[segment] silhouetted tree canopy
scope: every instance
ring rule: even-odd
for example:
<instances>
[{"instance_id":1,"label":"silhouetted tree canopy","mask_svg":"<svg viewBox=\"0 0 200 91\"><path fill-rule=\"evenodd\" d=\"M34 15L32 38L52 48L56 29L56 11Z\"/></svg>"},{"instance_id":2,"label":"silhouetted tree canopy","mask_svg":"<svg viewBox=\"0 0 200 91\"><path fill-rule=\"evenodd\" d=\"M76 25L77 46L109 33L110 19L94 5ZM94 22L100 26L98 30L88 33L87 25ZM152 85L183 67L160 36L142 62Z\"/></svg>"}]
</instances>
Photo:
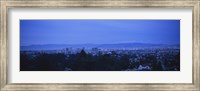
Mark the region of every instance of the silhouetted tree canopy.
<instances>
[{"instance_id":1,"label":"silhouetted tree canopy","mask_svg":"<svg viewBox=\"0 0 200 91\"><path fill-rule=\"evenodd\" d=\"M163 56L167 58L164 58L155 56L155 54L148 53L144 54L130 54L132 55L126 54L118 54L117 52L113 51L109 54L104 54L100 52L96 53L97 54L88 53L83 49L78 53L73 54L55 53L50 53L52 54L44 53L39 53L29 54L25 52L21 52L20 55L20 70L23 71L65 71L63 70L70 71L68 70L77 71L114 71L133 70L137 70L140 65L144 66L148 66L152 69L149 69L153 71L172 70L180 70L180 53L178 54L171 54L167 53Z\"/></svg>"}]
</instances>

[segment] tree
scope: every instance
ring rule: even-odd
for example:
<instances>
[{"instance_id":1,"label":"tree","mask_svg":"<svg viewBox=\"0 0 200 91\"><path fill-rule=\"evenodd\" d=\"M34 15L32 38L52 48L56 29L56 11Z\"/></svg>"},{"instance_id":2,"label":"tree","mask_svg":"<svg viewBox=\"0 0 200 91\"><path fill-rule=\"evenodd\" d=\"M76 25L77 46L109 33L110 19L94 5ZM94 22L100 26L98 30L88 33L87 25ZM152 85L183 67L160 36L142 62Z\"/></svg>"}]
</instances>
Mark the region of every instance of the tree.
<instances>
[{"instance_id":1,"label":"tree","mask_svg":"<svg viewBox=\"0 0 200 91\"><path fill-rule=\"evenodd\" d=\"M85 58L87 55L84 49L82 49L80 53L80 56L83 58Z\"/></svg>"},{"instance_id":2,"label":"tree","mask_svg":"<svg viewBox=\"0 0 200 91\"><path fill-rule=\"evenodd\" d=\"M28 56L26 53L21 53L20 56L20 71L25 71L30 69L28 69L29 65L29 61Z\"/></svg>"},{"instance_id":3,"label":"tree","mask_svg":"<svg viewBox=\"0 0 200 91\"><path fill-rule=\"evenodd\" d=\"M65 68L66 61L65 59L65 55L60 53L56 54L49 54L44 53L40 54L37 58L37 65L38 69L36 70L45 71L63 71Z\"/></svg>"},{"instance_id":4,"label":"tree","mask_svg":"<svg viewBox=\"0 0 200 91\"><path fill-rule=\"evenodd\" d=\"M162 70L162 65L160 61L156 62L154 62L152 66L152 70L155 71L162 71L163 69Z\"/></svg>"}]
</instances>

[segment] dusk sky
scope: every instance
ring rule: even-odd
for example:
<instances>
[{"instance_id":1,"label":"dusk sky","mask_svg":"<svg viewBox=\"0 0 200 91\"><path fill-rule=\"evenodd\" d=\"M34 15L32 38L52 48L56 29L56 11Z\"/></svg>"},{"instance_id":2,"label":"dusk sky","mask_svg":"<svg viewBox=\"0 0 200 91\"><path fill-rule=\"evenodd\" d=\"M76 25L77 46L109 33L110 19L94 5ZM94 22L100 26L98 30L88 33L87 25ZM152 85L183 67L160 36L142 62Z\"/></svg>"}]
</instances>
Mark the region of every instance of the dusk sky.
<instances>
[{"instance_id":1,"label":"dusk sky","mask_svg":"<svg viewBox=\"0 0 200 91\"><path fill-rule=\"evenodd\" d=\"M20 20L20 44L21 46L32 45L53 44L84 44L88 43L97 44L102 44L123 43L131 43L135 42L144 43L167 44L180 44L180 20Z\"/></svg>"}]
</instances>

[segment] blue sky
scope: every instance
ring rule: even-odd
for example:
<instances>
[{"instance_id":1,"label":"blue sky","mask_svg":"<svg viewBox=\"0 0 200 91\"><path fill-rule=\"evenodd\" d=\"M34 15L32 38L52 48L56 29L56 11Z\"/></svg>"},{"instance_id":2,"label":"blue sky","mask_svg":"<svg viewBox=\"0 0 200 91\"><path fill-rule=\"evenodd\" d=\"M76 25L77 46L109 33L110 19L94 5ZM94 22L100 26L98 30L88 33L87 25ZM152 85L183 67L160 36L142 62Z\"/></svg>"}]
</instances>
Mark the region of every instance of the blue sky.
<instances>
[{"instance_id":1,"label":"blue sky","mask_svg":"<svg viewBox=\"0 0 200 91\"><path fill-rule=\"evenodd\" d=\"M166 44L180 44L180 20L20 20L20 45L22 46L31 45L35 45L40 44L38 45L47 44L83 44L87 43L100 44L124 43L135 42L145 43Z\"/></svg>"}]
</instances>

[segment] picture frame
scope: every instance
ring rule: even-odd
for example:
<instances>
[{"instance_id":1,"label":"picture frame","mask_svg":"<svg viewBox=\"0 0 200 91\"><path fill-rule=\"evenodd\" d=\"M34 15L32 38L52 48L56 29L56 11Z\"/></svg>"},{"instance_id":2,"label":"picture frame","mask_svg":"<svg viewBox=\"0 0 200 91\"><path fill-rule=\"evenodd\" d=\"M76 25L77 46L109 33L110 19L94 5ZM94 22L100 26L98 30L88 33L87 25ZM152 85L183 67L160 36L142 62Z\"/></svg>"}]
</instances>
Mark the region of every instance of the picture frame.
<instances>
[{"instance_id":1,"label":"picture frame","mask_svg":"<svg viewBox=\"0 0 200 91\"><path fill-rule=\"evenodd\" d=\"M79 91L77 90L86 91L90 91L88 90L94 91L117 90L121 91L130 90L136 91L135 90L139 91L154 90L166 90L170 91L174 90L178 90L183 91L181 90L194 91L200 91L200 81L199 76L200 78L199 68L200 70L199 62L200 58L199 53L200 47L199 43L200 39L199 40L200 36L199 32L200 30L199 26L200 24L199 18L200 14L200 1L198 0L117 0L111 1L113 0L85 0L87 1L79 0L74 0L76 1L70 0L1 0L0 3L0 8L1 6L0 13L0 22L1 20L0 27L0 71L0 80L1 78L0 89L2 91L11 91L15 90L22 91L32 91L30 90L43 91L52 90L52 91L56 90L65 91ZM192 76L192 82L191 84L187 83L8 83L8 67L9 57L8 55L9 51L8 33L9 35L8 26L8 10L12 8L68 8L73 7L86 8L90 7L97 8L112 8L116 7L123 8L140 8L138 7L150 8L154 7L155 8L185 8L189 7L192 8L192 24L192 35L193 33L192 42L192 63L193 67Z\"/></svg>"}]
</instances>

